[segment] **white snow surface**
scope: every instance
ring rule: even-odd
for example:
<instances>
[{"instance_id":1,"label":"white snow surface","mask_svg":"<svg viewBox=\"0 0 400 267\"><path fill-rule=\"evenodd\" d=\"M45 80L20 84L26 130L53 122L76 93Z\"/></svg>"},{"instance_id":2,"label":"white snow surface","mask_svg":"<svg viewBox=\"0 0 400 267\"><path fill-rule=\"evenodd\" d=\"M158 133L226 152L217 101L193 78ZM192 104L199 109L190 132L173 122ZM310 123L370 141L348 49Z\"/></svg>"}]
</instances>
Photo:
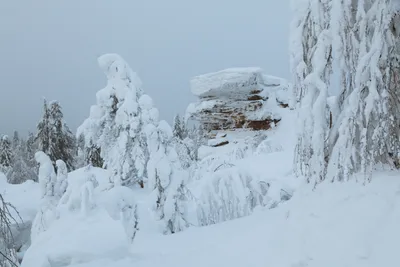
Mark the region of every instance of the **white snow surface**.
<instances>
[{"instance_id":1,"label":"white snow surface","mask_svg":"<svg viewBox=\"0 0 400 267\"><path fill-rule=\"evenodd\" d=\"M371 183L365 185L356 182L336 183L324 182L315 188L292 176L293 149L296 142L296 136L293 126L296 119L295 113L285 108L281 123L275 128L266 132L265 140L253 148L251 155L246 148L257 136L249 136L245 131L225 132L230 143L226 146L208 149L201 159L206 167L200 180L191 181L190 188L195 197L205 200L215 182L244 182L233 175L247 174L256 183L262 181L270 183L267 199L279 201L281 189L294 194L292 198L271 209L271 205L259 206L250 214L241 213L248 216L203 227L191 227L182 232L171 235L161 235L148 205L149 191L139 189L109 190L108 172L98 168L82 169L68 174L68 187L77 189L86 183L88 174L93 174L99 184L93 191L93 200L85 213L79 212L82 201L80 190L74 190L77 194L70 195L72 207L76 207L77 212L60 211L61 219L55 220L45 232L38 236L26 253L21 267L151 267L155 266L174 267L215 267L269 266L278 267L361 267L394 266L399 262L397 246L400 235L398 224L400 220L400 187L399 172L383 171L374 173ZM35 205L39 206L40 193L38 184L30 182L20 185L9 185L0 176L0 192L26 216ZM129 242L118 210L122 204L139 204L139 230L133 244ZM220 165L218 159L235 166L221 166L219 171L213 171ZM247 193L238 187L232 189L245 197ZM224 190L220 191L223 195L216 195L216 200L224 202ZM24 192L30 192L24 197L20 197ZM223 176L224 172L232 176ZM190 213L197 207L191 207Z\"/></svg>"},{"instance_id":2,"label":"white snow surface","mask_svg":"<svg viewBox=\"0 0 400 267\"><path fill-rule=\"evenodd\" d=\"M265 89L269 91L271 87L277 87L284 90L290 85L287 81L281 78L265 74L261 68L255 67L249 67L247 68L232 68L226 69L216 72L200 75L195 77L190 81L191 91L195 96L204 97L217 95L248 94L254 90L261 90Z\"/></svg>"},{"instance_id":3,"label":"white snow surface","mask_svg":"<svg viewBox=\"0 0 400 267\"><path fill-rule=\"evenodd\" d=\"M78 267L124 267L133 266L142 267L159 266L174 267L185 266L202 267L206 266L215 267L227 266L236 267L248 266L259 267L271 266L278 267L331 267L344 266L361 267L394 266L398 263L397 243L400 237L400 233L397 228L400 217L400 183L397 172L374 173L374 180L365 186L356 182L340 183L323 183L314 190L308 185L300 185L292 199L276 208L271 210L262 209L251 216L207 227L189 229L181 233L167 236L159 235L150 235L146 238L141 238L131 246L128 245L121 226L104 212L97 212L88 218L72 217L55 225L41 240L40 247L34 254L36 261L28 261L28 252L22 266L53 267L69 266Z\"/></svg>"},{"instance_id":4,"label":"white snow surface","mask_svg":"<svg viewBox=\"0 0 400 267\"><path fill-rule=\"evenodd\" d=\"M262 69L258 68L231 68L223 70L217 72L205 74L194 77L191 81L191 90L193 94L197 96L201 96L215 90L233 85L240 83L248 82L251 78L255 78L257 82L262 80ZM242 88L248 90L247 86Z\"/></svg>"},{"instance_id":5,"label":"white snow surface","mask_svg":"<svg viewBox=\"0 0 400 267\"><path fill-rule=\"evenodd\" d=\"M17 210L23 221L28 222L33 220L37 213L40 202L41 195L40 188L39 184L32 181L33 180L28 180L22 184L11 184L7 183L7 179L4 174L0 172L0 193L6 201L12 204Z\"/></svg>"}]
</instances>

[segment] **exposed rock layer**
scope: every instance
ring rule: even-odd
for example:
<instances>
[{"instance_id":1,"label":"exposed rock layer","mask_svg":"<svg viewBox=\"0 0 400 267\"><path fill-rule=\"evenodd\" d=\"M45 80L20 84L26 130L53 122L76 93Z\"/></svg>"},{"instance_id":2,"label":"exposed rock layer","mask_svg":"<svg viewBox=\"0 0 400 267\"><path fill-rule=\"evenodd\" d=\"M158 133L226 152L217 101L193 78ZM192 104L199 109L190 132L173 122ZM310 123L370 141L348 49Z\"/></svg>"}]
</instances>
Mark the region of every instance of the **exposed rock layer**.
<instances>
[{"instance_id":1,"label":"exposed rock layer","mask_svg":"<svg viewBox=\"0 0 400 267\"><path fill-rule=\"evenodd\" d=\"M195 77L191 82L192 93L198 97L198 102L192 104L188 107L187 114L188 117L200 122L206 131L246 128L253 130L267 130L271 128L272 124L277 124L280 120L279 109L288 107L287 94L289 85L285 80L263 74L261 69L255 68L245 68L241 69L229 69L214 73L207 74Z\"/></svg>"}]
</instances>

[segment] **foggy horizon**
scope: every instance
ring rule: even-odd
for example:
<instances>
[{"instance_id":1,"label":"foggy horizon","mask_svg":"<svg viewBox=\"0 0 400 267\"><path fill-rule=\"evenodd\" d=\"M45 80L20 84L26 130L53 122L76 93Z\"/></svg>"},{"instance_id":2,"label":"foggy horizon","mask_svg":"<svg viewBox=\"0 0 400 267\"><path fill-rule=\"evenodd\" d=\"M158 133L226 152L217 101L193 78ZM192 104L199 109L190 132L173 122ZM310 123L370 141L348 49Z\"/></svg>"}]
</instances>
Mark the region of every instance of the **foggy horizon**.
<instances>
[{"instance_id":1,"label":"foggy horizon","mask_svg":"<svg viewBox=\"0 0 400 267\"><path fill-rule=\"evenodd\" d=\"M65 121L73 132L88 117L90 106L95 104L95 93L106 86L106 77L97 65L97 57L106 53L116 53L121 55L142 80L145 93L151 96L160 112L161 118L171 122L174 115L178 113L183 115L187 106L197 99L191 94L189 82L193 76L234 67L260 67L268 74L290 79L288 48L290 13L288 1L272 0L268 1L256 0L235 3L225 0L217 2L207 0L197 3L188 3L182 0L174 0L167 3L159 1L135 1L121 0L110 2L104 0L83 2L74 0L66 2L57 2L49 1L25 3L7 2L0 3L0 28L4 37L0 45L3 56L0 68L0 87L3 93L0 102L0 122L2 134L11 134L16 129L24 136L30 131L35 132L37 122L41 119L43 98L59 101L63 109Z\"/></svg>"}]
</instances>

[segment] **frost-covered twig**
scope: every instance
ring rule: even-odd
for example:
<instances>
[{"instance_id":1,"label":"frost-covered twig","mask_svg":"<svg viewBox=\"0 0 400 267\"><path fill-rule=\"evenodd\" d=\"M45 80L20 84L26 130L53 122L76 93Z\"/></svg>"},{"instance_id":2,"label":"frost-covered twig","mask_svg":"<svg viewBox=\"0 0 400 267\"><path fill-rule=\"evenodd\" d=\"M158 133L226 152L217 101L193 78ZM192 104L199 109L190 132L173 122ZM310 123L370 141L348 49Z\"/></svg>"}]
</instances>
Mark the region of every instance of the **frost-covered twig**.
<instances>
[{"instance_id":1,"label":"frost-covered twig","mask_svg":"<svg viewBox=\"0 0 400 267\"><path fill-rule=\"evenodd\" d=\"M15 249L10 246L13 242L13 236L11 226L13 224L18 224L20 220L22 223L22 219L15 207L11 204L5 201L2 195L0 193L0 248L3 247L5 252L0 251L0 266L6 266L7 262L13 266L17 266L16 261ZM15 214L17 215L13 215L13 211Z\"/></svg>"}]
</instances>

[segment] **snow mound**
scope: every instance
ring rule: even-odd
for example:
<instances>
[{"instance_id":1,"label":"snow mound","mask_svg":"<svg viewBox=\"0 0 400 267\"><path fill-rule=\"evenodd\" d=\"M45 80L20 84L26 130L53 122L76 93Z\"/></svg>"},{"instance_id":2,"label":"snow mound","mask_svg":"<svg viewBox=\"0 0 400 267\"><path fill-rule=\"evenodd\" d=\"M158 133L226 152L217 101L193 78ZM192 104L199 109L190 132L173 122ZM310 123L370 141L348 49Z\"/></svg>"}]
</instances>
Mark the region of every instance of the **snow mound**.
<instances>
[{"instance_id":1,"label":"snow mound","mask_svg":"<svg viewBox=\"0 0 400 267\"><path fill-rule=\"evenodd\" d=\"M121 224L117 221L112 219L105 210L101 210L91 214L89 217L83 217L79 214L75 214L68 217L64 217L63 220L56 220L47 231L38 236L35 241L25 254L21 267L57 267L73 265L91 261L102 258L110 258L116 260L124 256L128 253L128 244L124 230Z\"/></svg>"},{"instance_id":2,"label":"snow mound","mask_svg":"<svg viewBox=\"0 0 400 267\"><path fill-rule=\"evenodd\" d=\"M254 85L262 82L262 69L258 68L232 68L212 73L202 75L194 77L191 81L191 90L194 95L199 96L204 96L212 93L216 91L224 92L225 91L231 91L233 87L235 90L239 90L247 92L252 90L252 85Z\"/></svg>"},{"instance_id":3,"label":"snow mound","mask_svg":"<svg viewBox=\"0 0 400 267\"><path fill-rule=\"evenodd\" d=\"M65 224L63 230L67 232L66 239L55 238L61 235L47 236L49 240L43 240L42 249L50 252L46 264L40 263L39 258L31 266L41 267L45 266L95 267L99 266L114 267L126 267L130 266L143 267L155 266L176 267L184 266L199 267L219 267L223 266L238 267L248 266L257 267L273 266L278 267L334 267L341 266L364 267L391 266L398 261L397 243L400 238L398 223L400 219L400 183L397 172L375 173L371 183L364 186L359 183L323 183L314 190L311 185L301 185L291 200L272 210L260 210L247 217L210 226L190 229L181 233L167 236L157 235L142 239L140 243L135 243L131 249L132 253L128 255L122 235L122 229L106 216L100 214L87 221L72 220ZM61 252L68 249L75 257L73 261L68 257L63 258ZM90 253L96 251L96 257ZM103 241L108 238L108 242Z\"/></svg>"},{"instance_id":4,"label":"snow mound","mask_svg":"<svg viewBox=\"0 0 400 267\"><path fill-rule=\"evenodd\" d=\"M0 172L0 193L6 201L12 204L16 208L24 222L32 221L36 214L40 203L40 191L39 184L29 180L21 184L11 184L7 183L7 179L5 175Z\"/></svg>"},{"instance_id":5,"label":"snow mound","mask_svg":"<svg viewBox=\"0 0 400 267\"><path fill-rule=\"evenodd\" d=\"M117 186L112 187L108 180L108 172L100 168L84 167L68 174L68 187L58 204L54 205L52 209L45 209L49 216L53 216L51 220L45 220L47 224L44 231L40 231L36 234L31 246L25 253L22 266L59 267L88 262L101 259L117 259L122 258L129 254L130 241L136 232L134 226L135 193L127 187Z\"/></svg>"}]
</instances>

